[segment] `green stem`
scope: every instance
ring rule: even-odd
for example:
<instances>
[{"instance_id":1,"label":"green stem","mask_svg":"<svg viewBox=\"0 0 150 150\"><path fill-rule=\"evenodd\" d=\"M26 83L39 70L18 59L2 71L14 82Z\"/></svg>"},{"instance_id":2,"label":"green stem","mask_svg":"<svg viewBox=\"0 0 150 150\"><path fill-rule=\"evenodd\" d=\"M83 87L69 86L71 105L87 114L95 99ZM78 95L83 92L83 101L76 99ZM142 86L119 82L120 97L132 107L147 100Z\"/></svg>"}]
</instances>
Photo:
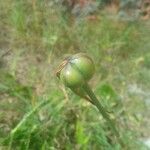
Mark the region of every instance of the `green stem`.
<instances>
[{"instance_id":1,"label":"green stem","mask_svg":"<svg viewBox=\"0 0 150 150\"><path fill-rule=\"evenodd\" d=\"M97 98L91 89L88 84L84 84L84 86L83 87L86 93L91 99L95 105L98 109L99 111L106 120L108 123L108 124L114 133L116 137L117 137L120 144L122 145L122 141L120 139L119 132L118 132L114 123L110 118L109 115L108 115L106 110L105 109L98 100Z\"/></svg>"}]
</instances>

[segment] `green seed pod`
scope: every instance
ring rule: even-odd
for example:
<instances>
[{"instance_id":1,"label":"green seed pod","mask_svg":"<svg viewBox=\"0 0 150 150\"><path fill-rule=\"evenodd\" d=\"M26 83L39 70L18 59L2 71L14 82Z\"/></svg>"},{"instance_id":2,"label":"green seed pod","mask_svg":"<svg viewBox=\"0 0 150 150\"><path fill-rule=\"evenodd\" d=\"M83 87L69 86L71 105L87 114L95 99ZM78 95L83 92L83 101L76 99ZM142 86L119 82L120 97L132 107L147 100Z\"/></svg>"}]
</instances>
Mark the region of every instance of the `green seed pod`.
<instances>
[{"instance_id":1,"label":"green seed pod","mask_svg":"<svg viewBox=\"0 0 150 150\"><path fill-rule=\"evenodd\" d=\"M69 63L65 66L66 67L62 69L60 74L60 78L64 83L66 86L71 87L76 87L84 82L84 79L82 75L73 67L72 67L70 63Z\"/></svg>"},{"instance_id":2,"label":"green seed pod","mask_svg":"<svg viewBox=\"0 0 150 150\"><path fill-rule=\"evenodd\" d=\"M94 63L93 62L91 58L85 54L84 53L81 53L77 54L72 57L72 61L70 62L72 63L76 66L78 70L83 76L86 81L90 80L94 73L95 69Z\"/></svg>"},{"instance_id":3,"label":"green seed pod","mask_svg":"<svg viewBox=\"0 0 150 150\"><path fill-rule=\"evenodd\" d=\"M59 78L63 81L66 86L71 87L79 87L89 80L90 80L94 73L95 69L94 63L93 63L92 59L85 54L83 53L78 53L80 54L76 54L70 57L64 61L63 62L60 66L62 67L58 70L57 74Z\"/></svg>"}]
</instances>

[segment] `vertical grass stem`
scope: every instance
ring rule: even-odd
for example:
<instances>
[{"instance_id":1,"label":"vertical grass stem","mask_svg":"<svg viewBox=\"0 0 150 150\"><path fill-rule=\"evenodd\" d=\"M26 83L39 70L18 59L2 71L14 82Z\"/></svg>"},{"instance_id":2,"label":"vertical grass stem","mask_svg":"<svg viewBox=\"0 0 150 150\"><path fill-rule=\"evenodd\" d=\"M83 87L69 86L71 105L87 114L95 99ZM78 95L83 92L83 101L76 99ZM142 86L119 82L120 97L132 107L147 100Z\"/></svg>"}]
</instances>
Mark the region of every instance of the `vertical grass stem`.
<instances>
[{"instance_id":1,"label":"vertical grass stem","mask_svg":"<svg viewBox=\"0 0 150 150\"><path fill-rule=\"evenodd\" d=\"M93 102L94 104L97 108L104 118L108 123L108 124L117 138L120 144L122 145L123 143L120 138L120 136L118 130L117 130L114 122L112 122L114 121L110 119L109 115L108 115L106 110L105 109L98 100L97 98L87 83L85 83L83 87L83 89L84 89L86 93L90 98Z\"/></svg>"}]
</instances>

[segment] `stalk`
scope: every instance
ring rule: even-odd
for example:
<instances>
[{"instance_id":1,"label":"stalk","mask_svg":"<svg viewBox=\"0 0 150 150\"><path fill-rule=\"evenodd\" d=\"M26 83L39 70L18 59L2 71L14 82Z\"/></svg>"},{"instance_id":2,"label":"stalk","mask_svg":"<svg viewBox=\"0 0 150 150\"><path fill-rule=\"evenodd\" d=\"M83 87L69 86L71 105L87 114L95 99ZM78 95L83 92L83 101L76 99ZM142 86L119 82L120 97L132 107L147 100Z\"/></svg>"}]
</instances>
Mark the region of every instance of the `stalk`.
<instances>
[{"instance_id":1,"label":"stalk","mask_svg":"<svg viewBox=\"0 0 150 150\"><path fill-rule=\"evenodd\" d=\"M83 85L83 88L85 92L90 98L91 100L97 108L104 118L108 123L108 124L112 130L114 134L118 140L118 141L122 146L123 144L123 143L121 139L120 140L120 136L118 130L116 128L115 124L110 118L107 112L103 106L101 104L97 98L94 93L91 89L89 85L86 83Z\"/></svg>"}]
</instances>

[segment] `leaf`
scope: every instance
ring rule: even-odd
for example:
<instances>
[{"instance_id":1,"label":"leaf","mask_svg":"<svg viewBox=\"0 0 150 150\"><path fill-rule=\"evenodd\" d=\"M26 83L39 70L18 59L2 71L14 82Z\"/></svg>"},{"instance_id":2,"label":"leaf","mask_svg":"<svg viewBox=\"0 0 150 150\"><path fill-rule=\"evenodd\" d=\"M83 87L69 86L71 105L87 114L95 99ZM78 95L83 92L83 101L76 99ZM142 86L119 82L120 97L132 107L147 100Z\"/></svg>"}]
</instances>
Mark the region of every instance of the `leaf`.
<instances>
[{"instance_id":1,"label":"leaf","mask_svg":"<svg viewBox=\"0 0 150 150\"><path fill-rule=\"evenodd\" d=\"M82 145L86 145L87 144L89 140L89 136L87 136L84 132L84 130L82 122L80 122L79 119L76 125L76 139L78 144Z\"/></svg>"},{"instance_id":2,"label":"leaf","mask_svg":"<svg viewBox=\"0 0 150 150\"><path fill-rule=\"evenodd\" d=\"M112 87L108 84L104 84L100 85L96 90L96 92L100 97L100 101L102 102L103 106L107 108L109 112L110 111L114 111L115 109L113 108L118 108L118 105L120 108L120 98L119 96Z\"/></svg>"}]
</instances>

